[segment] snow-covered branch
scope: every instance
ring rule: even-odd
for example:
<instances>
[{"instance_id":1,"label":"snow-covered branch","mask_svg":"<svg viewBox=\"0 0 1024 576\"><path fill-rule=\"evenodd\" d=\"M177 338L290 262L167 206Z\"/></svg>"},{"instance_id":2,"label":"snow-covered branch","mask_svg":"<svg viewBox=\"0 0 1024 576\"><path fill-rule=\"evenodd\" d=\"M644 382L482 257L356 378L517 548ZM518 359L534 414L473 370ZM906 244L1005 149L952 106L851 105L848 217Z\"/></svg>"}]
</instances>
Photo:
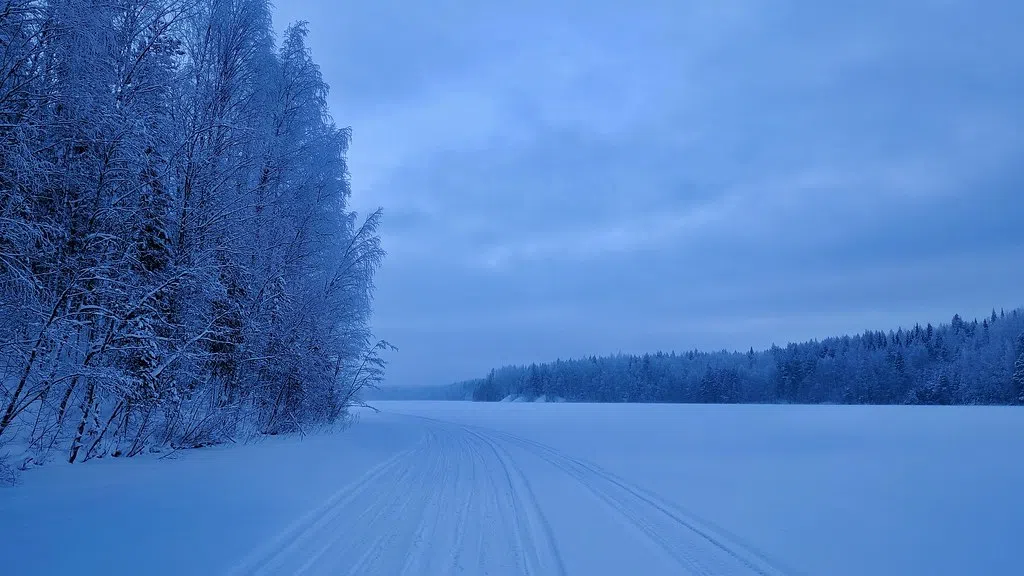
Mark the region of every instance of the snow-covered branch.
<instances>
[{"instance_id":1,"label":"snow-covered branch","mask_svg":"<svg viewBox=\"0 0 1024 576\"><path fill-rule=\"evenodd\" d=\"M381 212L372 213L359 227L348 206L349 180L345 158L351 131L336 127L326 108L328 88L309 52L303 23L288 28L276 49L268 0L112 0L108 2L15 0L0 4L0 437L28 445L37 464L59 449L71 462L107 455L135 455L151 444L202 445L254 430L272 433L307 430L342 416L361 388L379 380L384 366L369 330L373 276L383 257L378 236Z\"/></svg>"}]
</instances>

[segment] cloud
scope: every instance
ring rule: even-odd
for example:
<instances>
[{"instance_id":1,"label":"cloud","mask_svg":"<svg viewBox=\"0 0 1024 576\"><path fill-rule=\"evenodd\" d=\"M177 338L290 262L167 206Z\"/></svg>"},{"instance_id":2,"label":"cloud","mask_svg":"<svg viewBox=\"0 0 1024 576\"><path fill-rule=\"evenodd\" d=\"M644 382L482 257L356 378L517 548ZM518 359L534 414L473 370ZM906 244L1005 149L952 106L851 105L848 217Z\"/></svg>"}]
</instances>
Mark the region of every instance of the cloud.
<instances>
[{"instance_id":1,"label":"cloud","mask_svg":"<svg viewBox=\"0 0 1024 576\"><path fill-rule=\"evenodd\" d=\"M802 169L792 174L736 183L705 202L678 208L672 207L638 214L620 211L615 218L604 222L557 226L554 230L514 237L509 241L488 247L482 253L472 255L470 263L492 270L503 270L522 262L541 260L570 262L602 257L611 254L659 248L687 251L687 240L718 238L755 241L777 241L794 235L803 240L813 237L820 241L837 233L856 234L858 226L866 220L877 220L880 211L908 210L946 196L972 194L972 186L979 176L973 166L962 166L946 161L961 151L953 149L946 154L930 157L895 158L877 164L845 169L832 166Z\"/></svg>"},{"instance_id":2,"label":"cloud","mask_svg":"<svg viewBox=\"0 0 1024 576\"><path fill-rule=\"evenodd\" d=\"M477 263L488 269L503 269L523 260L564 260L575 261L600 257L609 253L629 252L655 247L677 239L684 234L698 234L712 226L723 224L736 201L735 197L726 197L708 204L683 211L647 214L618 221L595 227L589 226L576 230L568 230L492 247L484 251Z\"/></svg>"},{"instance_id":3,"label":"cloud","mask_svg":"<svg viewBox=\"0 0 1024 576\"><path fill-rule=\"evenodd\" d=\"M331 104L337 120L355 130L350 159L356 208L385 207L384 244L390 255L378 277L377 327L403 348L391 371L394 380L441 381L476 375L497 364L628 349L748 346L948 316L994 305L1013 307L1021 277L1010 264L1024 257L1022 153L1024 149L1024 43L1014 25L1024 17L1024 6L1011 0L786 2L646 0L628 11L618 2L573 0L496 3L450 0L420 7L388 0L342 7L326 0L298 0L280 8L311 18L311 46L332 88Z\"/></svg>"}]
</instances>

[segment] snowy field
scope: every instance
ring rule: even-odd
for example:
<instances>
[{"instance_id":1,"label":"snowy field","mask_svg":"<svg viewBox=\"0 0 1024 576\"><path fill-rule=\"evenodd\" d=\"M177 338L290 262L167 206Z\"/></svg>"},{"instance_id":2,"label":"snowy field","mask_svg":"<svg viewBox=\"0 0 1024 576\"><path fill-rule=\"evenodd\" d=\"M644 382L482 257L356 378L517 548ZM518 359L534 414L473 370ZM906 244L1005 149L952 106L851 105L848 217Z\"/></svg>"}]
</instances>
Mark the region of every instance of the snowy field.
<instances>
[{"instance_id":1,"label":"snowy field","mask_svg":"<svg viewBox=\"0 0 1024 576\"><path fill-rule=\"evenodd\" d=\"M4 574L536 574L871 575L1024 574L1019 535L1024 533L1024 412L1013 408L725 406L422 402L379 402L380 414L362 411L356 424L343 433L185 452L172 459L147 458L50 467L27 472L20 487L0 489L0 549Z\"/></svg>"}]
</instances>

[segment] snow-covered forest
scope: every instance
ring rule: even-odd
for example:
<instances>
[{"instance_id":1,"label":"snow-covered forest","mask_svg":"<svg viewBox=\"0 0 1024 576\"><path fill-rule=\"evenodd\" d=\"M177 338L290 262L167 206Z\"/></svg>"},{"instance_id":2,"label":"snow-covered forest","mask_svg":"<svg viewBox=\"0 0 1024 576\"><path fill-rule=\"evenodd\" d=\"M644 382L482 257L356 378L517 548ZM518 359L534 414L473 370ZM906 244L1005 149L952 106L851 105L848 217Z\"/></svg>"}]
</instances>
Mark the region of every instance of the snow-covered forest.
<instances>
[{"instance_id":1,"label":"snow-covered forest","mask_svg":"<svg viewBox=\"0 0 1024 576\"><path fill-rule=\"evenodd\" d=\"M604 402L782 403L907 404L1024 404L1024 308L967 322L956 315L949 324L919 326L887 332L879 331L776 347L764 351L663 353L589 358L536 365L507 367L491 371L487 378L453 385L434 395L438 397L468 397L480 401L538 398Z\"/></svg>"},{"instance_id":2,"label":"snow-covered forest","mask_svg":"<svg viewBox=\"0 0 1024 576\"><path fill-rule=\"evenodd\" d=\"M0 7L0 399L0 444L27 446L26 461L38 463L57 458L75 463L103 456L132 456L155 447L192 447L258 435L307 430L339 420L362 388L382 378L384 343L369 331L373 275L384 257L377 233L381 212L360 217L348 207L350 189L346 158L351 131L336 126L328 112L327 87L306 45L306 27L298 22L276 39L268 0L6 0Z\"/></svg>"}]
</instances>

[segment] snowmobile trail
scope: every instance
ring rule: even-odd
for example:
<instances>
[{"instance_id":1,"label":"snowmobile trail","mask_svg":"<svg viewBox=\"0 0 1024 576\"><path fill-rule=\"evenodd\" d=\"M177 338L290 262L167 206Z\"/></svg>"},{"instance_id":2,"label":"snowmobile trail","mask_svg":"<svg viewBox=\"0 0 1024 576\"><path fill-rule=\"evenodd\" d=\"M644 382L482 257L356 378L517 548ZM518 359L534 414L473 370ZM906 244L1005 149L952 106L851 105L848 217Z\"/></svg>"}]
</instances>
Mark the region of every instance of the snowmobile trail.
<instances>
[{"instance_id":1,"label":"snowmobile trail","mask_svg":"<svg viewBox=\"0 0 1024 576\"><path fill-rule=\"evenodd\" d=\"M775 562L729 533L696 518L658 496L596 466L571 457L548 446L507 433L491 431L494 436L513 445L520 447L572 477L607 505L613 513L619 515L664 549L687 573L702 576L754 574L762 576L780 576L793 573L779 568Z\"/></svg>"},{"instance_id":2,"label":"snowmobile trail","mask_svg":"<svg viewBox=\"0 0 1024 576\"><path fill-rule=\"evenodd\" d=\"M249 556L229 573L238 575L295 574L391 574L414 575L424 574L565 575L558 550L525 478L502 447L482 435L445 424L420 420L424 437L414 448L396 455L344 488Z\"/></svg>"},{"instance_id":3,"label":"snowmobile trail","mask_svg":"<svg viewBox=\"0 0 1024 576\"><path fill-rule=\"evenodd\" d=\"M399 418L422 432L418 443L376 466L249 555L230 574L294 574L403 575L464 574L560 576L585 570L566 561L565 552L597 556L612 554L651 573L740 576L782 576L783 572L760 554L723 531L703 523L651 493L597 467L539 443L499 431L412 415ZM567 516L560 505L567 500L606 516L605 533L587 534L591 526L552 523L549 512ZM563 486L576 486L567 493L551 489L551 478L559 478ZM576 542L563 552L563 539ZM595 547L580 546L591 536Z\"/></svg>"},{"instance_id":4,"label":"snowmobile trail","mask_svg":"<svg viewBox=\"0 0 1024 576\"><path fill-rule=\"evenodd\" d=\"M790 575L881 576L987 574L1024 575L1018 540L1024 529L1024 462L1004 456L1024 452L1024 413L1004 407L741 406L383 401L355 411L350 427L298 436L277 436L250 444L184 451L172 459L155 455L91 460L83 466L48 466L25 472L23 486L0 488L0 550L6 575L80 574L175 576L187 574L577 575L581 576Z\"/></svg>"}]
</instances>

